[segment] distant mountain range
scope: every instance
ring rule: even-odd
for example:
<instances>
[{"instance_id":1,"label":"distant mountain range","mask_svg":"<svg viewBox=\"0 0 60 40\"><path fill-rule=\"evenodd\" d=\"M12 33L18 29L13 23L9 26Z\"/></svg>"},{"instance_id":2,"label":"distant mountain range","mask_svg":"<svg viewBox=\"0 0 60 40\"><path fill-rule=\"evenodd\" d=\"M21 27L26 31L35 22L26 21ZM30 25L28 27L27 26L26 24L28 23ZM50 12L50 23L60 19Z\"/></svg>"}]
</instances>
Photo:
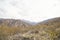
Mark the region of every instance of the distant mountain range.
<instances>
[{"instance_id":1,"label":"distant mountain range","mask_svg":"<svg viewBox=\"0 0 60 40\"><path fill-rule=\"evenodd\" d=\"M37 25L49 25L47 26L51 25L49 26L53 25L58 24L60 25L60 17L56 18L49 19L41 22L39 22L37 23L28 21L26 20L14 19L6 19L0 18L0 26L4 26L3 25L11 27L27 27Z\"/></svg>"},{"instance_id":2,"label":"distant mountain range","mask_svg":"<svg viewBox=\"0 0 60 40\"><path fill-rule=\"evenodd\" d=\"M32 26L32 22L26 21L26 20L14 19L0 19L0 26L5 26L3 25L10 27L28 27Z\"/></svg>"}]
</instances>

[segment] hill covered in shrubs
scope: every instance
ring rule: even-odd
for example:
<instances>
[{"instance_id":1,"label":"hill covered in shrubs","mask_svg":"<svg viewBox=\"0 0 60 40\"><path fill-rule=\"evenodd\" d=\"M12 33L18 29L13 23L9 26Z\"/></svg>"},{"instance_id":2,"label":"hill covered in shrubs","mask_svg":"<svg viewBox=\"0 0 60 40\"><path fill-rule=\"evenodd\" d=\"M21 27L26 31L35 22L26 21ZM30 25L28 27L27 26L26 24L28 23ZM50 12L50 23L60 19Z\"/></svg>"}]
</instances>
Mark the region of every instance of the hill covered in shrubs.
<instances>
[{"instance_id":1,"label":"hill covered in shrubs","mask_svg":"<svg viewBox=\"0 0 60 40\"><path fill-rule=\"evenodd\" d=\"M58 18L54 18L43 21L38 23L34 25L32 25L29 23L25 22L21 20L9 19L0 19L0 40L60 40L60 17L56 17Z\"/></svg>"}]
</instances>

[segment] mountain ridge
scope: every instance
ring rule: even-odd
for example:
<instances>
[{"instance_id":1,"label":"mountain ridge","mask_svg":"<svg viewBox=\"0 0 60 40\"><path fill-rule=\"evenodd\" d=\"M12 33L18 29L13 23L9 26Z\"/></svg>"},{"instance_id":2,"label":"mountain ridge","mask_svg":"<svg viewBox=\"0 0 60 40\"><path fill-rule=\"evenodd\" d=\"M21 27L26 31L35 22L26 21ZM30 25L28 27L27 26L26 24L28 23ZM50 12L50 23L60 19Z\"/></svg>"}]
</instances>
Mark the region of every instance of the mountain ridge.
<instances>
[{"instance_id":1,"label":"mountain ridge","mask_svg":"<svg viewBox=\"0 0 60 40\"><path fill-rule=\"evenodd\" d=\"M0 29L0 39L3 40L60 40L60 17L56 18L54 18L43 21L31 26L29 23L30 22L26 23L27 21L25 22L24 20L23 22L19 20L13 20L15 19L11 20L7 19L9 20L4 20L0 19L0 25L1 26ZM11 27L9 27L10 24ZM3 24L2 26L1 24ZM19 23L19 27L18 25ZM21 25L22 23L22 27ZM8 26L8 24L9 24L9 25ZM11 26L12 25L14 26ZM17 25L17 26L16 27L16 25ZM28 25L28 26L27 27L27 25ZM6 28L6 26L7 26L7 27Z\"/></svg>"},{"instance_id":2,"label":"mountain ridge","mask_svg":"<svg viewBox=\"0 0 60 40\"><path fill-rule=\"evenodd\" d=\"M0 21L0 27L2 25L14 27L14 26L17 27L22 27L20 26L25 27L31 26L33 25L29 23L19 19L7 19L1 18Z\"/></svg>"}]
</instances>

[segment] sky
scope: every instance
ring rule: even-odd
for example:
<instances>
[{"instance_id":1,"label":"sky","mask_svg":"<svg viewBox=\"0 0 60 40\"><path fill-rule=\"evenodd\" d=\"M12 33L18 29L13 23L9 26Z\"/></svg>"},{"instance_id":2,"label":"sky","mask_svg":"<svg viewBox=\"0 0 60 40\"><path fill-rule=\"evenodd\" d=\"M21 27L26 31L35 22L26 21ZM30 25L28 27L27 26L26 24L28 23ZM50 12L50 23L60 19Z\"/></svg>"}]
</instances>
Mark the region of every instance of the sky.
<instances>
[{"instance_id":1,"label":"sky","mask_svg":"<svg viewBox=\"0 0 60 40\"><path fill-rule=\"evenodd\" d=\"M60 0L0 0L0 18L9 18L18 19L22 19L27 20L33 22L38 22L46 20L51 18L60 17Z\"/></svg>"}]
</instances>

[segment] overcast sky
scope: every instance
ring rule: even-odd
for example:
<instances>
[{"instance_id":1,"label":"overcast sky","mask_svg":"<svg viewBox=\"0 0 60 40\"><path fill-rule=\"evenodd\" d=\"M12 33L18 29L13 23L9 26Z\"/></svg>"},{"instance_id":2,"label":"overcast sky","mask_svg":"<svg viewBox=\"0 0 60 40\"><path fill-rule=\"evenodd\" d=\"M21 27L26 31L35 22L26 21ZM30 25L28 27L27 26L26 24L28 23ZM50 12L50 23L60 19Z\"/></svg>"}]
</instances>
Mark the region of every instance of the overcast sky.
<instances>
[{"instance_id":1,"label":"overcast sky","mask_svg":"<svg viewBox=\"0 0 60 40\"><path fill-rule=\"evenodd\" d=\"M41 21L52 18L56 17L60 17L60 0L0 0L0 18L9 18L22 19L28 20L33 22L37 22Z\"/></svg>"}]
</instances>

